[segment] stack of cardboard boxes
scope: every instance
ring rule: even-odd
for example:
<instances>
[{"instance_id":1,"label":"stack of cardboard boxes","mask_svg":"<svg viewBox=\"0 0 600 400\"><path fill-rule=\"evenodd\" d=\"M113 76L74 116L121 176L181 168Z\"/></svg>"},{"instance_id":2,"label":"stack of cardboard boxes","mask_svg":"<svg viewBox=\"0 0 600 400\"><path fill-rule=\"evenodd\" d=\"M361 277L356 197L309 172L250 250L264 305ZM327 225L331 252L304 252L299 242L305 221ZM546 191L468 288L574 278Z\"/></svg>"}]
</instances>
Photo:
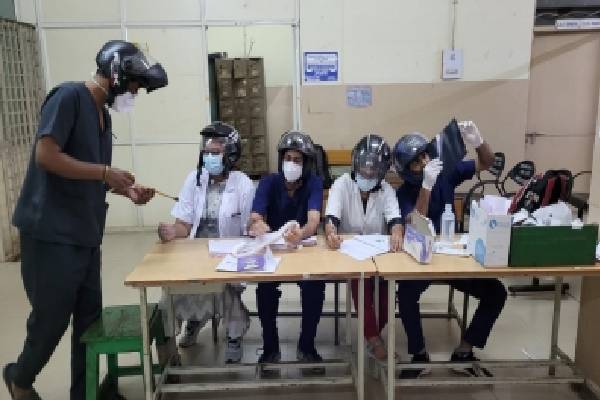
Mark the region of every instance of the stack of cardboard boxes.
<instances>
[{"instance_id":1,"label":"stack of cardboard boxes","mask_svg":"<svg viewBox=\"0 0 600 400\"><path fill-rule=\"evenodd\" d=\"M221 121L233 125L239 131L242 141L242 157L238 163L238 167L247 174L253 176L259 176L268 173L266 117L266 100L263 58L237 58L233 59L224 58L215 60L219 110L218 114Z\"/></svg>"}]
</instances>

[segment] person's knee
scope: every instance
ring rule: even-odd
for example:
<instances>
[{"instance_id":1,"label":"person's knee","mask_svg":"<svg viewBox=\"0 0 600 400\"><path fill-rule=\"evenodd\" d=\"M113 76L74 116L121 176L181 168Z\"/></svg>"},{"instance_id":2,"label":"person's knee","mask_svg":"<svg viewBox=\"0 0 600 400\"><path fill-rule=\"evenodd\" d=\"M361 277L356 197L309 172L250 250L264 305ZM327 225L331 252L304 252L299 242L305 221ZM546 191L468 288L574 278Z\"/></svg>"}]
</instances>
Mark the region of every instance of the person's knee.
<instances>
[{"instance_id":1,"label":"person's knee","mask_svg":"<svg viewBox=\"0 0 600 400\"><path fill-rule=\"evenodd\" d=\"M257 286L256 293L258 299L263 298L278 298L281 296L281 292L278 288L277 283L266 282L268 283L259 283Z\"/></svg>"},{"instance_id":2,"label":"person's knee","mask_svg":"<svg viewBox=\"0 0 600 400\"><path fill-rule=\"evenodd\" d=\"M401 313L409 307L419 302L423 290L421 287L410 283L412 282L404 282L399 284L397 288L397 293L398 305L400 313Z\"/></svg>"},{"instance_id":3,"label":"person's knee","mask_svg":"<svg viewBox=\"0 0 600 400\"><path fill-rule=\"evenodd\" d=\"M490 284L486 291L486 304L487 302L489 307L495 310L499 313L503 308L507 299L507 291L503 283L497 280Z\"/></svg>"},{"instance_id":4,"label":"person's knee","mask_svg":"<svg viewBox=\"0 0 600 400\"><path fill-rule=\"evenodd\" d=\"M299 284L301 291L302 296L307 296L310 298L324 298L325 292L325 282L319 281L307 281L305 282L300 282Z\"/></svg>"}]
</instances>

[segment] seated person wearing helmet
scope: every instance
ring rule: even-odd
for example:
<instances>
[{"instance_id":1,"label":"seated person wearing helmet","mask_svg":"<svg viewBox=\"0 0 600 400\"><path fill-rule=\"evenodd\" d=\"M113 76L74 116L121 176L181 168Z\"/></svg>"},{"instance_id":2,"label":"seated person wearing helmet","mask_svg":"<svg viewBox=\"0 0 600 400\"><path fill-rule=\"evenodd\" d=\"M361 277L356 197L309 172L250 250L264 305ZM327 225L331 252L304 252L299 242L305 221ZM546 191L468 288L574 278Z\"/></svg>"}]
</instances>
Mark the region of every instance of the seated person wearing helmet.
<instances>
[{"instance_id":1,"label":"seated person wearing helmet","mask_svg":"<svg viewBox=\"0 0 600 400\"><path fill-rule=\"evenodd\" d=\"M439 234L441 218L446 204L454 205L455 188L468 179L472 179L476 171L485 170L492 165L494 157L488 144L484 142L476 125L470 121L459 122L459 129L465 143L475 148L478 156L477 160L460 161L450 170L444 169L440 159L431 160L428 152L429 140L420 133L411 133L400 138L394 149L394 161L397 172L405 182L397 191L397 196L402 215L406 216L415 209L421 214L430 218ZM452 287L478 299L479 303L472 320L459 345L454 351L451 357L451 362L468 362L476 360L473 351L473 346L484 348L492 328L503 308L507 295L503 284L497 279L455 279L446 281ZM419 300L421 295L432 283L428 280L417 280L413 281L400 281L398 285L398 295L399 311L408 339L408 352L413 355L412 363L430 362L425 345L420 315ZM401 374L401 378L416 378L429 372L427 369L404 369ZM457 370L457 372L476 375L472 368Z\"/></svg>"},{"instance_id":2,"label":"seated person wearing helmet","mask_svg":"<svg viewBox=\"0 0 600 400\"><path fill-rule=\"evenodd\" d=\"M249 235L259 236L273 230L279 230L286 222L296 220L301 227L292 228L283 236L288 243L297 244L303 239L315 235L319 224L323 198L323 182L312 170L314 155L314 145L309 135L294 131L283 133L278 145L278 166L279 172L263 177L258 184L250 218ZM297 283L301 290L302 313L300 338L297 347L297 359L302 362L321 362L322 358L316 351L314 342L321 315L325 293L325 285L323 281L306 280ZM256 290L258 314L262 326L263 352L259 359L259 363L278 363L281 357L276 319L281 291L278 290L279 282L260 282ZM324 373L324 368L314 368L313 373Z\"/></svg>"},{"instance_id":3,"label":"seated person wearing helmet","mask_svg":"<svg viewBox=\"0 0 600 400\"><path fill-rule=\"evenodd\" d=\"M370 234L386 234L390 232L390 251L397 252L402 248L403 228L401 222L400 213L395 193L392 187L383 180L391 164L391 150L382 137L374 134L367 134L356 144L352 152L352 172L341 176L335 180L330 190L327 204L325 232L328 248L339 249L342 239L337 233ZM367 354L379 360L385 360L387 353L380 334L387 321L387 284L381 279L380 286L379 299L374 300L374 279L366 281L364 297L365 319L364 335L367 341ZM358 280L352 280L351 285L354 306L358 309ZM379 326L376 319L374 301L379 301Z\"/></svg>"},{"instance_id":4,"label":"seated person wearing helmet","mask_svg":"<svg viewBox=\"0 0 600 400\"><path fill-rule=\"evenodd\" d=\"M248 176L239 171L232 171L232 168L241 155L241 145L239 133L230 125L219 122L215 122L202 129L202 146L197 170L192 171L187 177L179 195L179 200L174 206L171 213L176 219L174 224L160 223L158 230L159 238L165 243L177 238L202 238L239 237L245 233L254 195L254 186ZM236 285L226 285L224 291L216 297L212 294L173 295L174 310L177 320L187 320L179 345L184 348L195 344L198 331L215 313L214 300L219 314L223 316L227 335L227 344L225 355L225 362L239 362L242 357L242 337L248 329L250 323L248 311L241 301L242 286ZM160 305L165 306L165 297Z\"/></svg>"}]
</instances>

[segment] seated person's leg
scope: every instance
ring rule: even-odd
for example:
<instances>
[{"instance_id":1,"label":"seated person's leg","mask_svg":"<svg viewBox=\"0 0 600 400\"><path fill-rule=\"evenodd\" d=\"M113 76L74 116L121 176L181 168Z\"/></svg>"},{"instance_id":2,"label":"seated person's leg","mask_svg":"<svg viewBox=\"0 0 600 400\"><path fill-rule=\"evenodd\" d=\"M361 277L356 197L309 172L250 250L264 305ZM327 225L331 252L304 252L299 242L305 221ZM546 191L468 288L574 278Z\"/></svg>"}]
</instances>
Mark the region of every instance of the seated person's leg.
<instances>
[{"instance_id":1,"label":"seated person's leg","mask_svg":"<svg viewBox=\"0 0 600 400\"><path fill-rule=\"evenodd\" d=\"M430 285L432 281L420 280L415 281L398 281L398 301L399 313L407 336L408 344L408 351L412 356L411 362L416 363L422 363L429 362L429 357L426 350L420 313L419 300L422 294ZM429 369L421 369L413 368L402 370L400 377L406 379L414 379L429 373Z\"/></svg>"},{"instance_id":2,"label":"seated person's leg","mask_svg":"<svg viewBox=\"0 0 600 400\"><path fill-rule=\"evenodd\" d=\"M317 332L317 328L321 317L325 295L325 282L321 281L303 281L298 283L301 290L302 311L301 330L297 351L297 356L299 361L310 362L319 362L323 360L316 350L315 345L315 339ZM313 372L317 373L324 373L324 369L317 368Z\"/></svg>"},{"instance_id":3,"label":"seated person's leg","mask_svg":"<svg viewBox=\"0 0 600 400\"><path fill-rule=\"evenodd\" d=\"M465 279L449 281L452 287L478 299L479 303L471 322L465 333L459 345L454 351L450 361L455 362L469 362L478 360L473 353L473 347L483 348L486 344L494 324L503 309L507 295L504 285L498 279ZM466 368L461 370L457 369L455 371L461 373L476 376L480 375L472 368ZM481 372L486 376L493 376L486 368L481 368Z\"/></svg>"},{"instance_id":4,"label":"seated person's leg","mask_svg":"<svg viewBox=\"0 0 600 400\"><path fill-rule=\"evenodd\" d=\"M387 356L387 352L380 336L380 330L377 324L375 313L374 300L374 279L365 279L364 296L364 335L367 342L367 350L370 356L374 357L380 360L384 360ZM351 288L353 301L355 309L358 311L358 288L359 280L355 279L351 281Z\"/></svg>"},{"instance_id":5,"label":"seated person's leg","mask_svg":"<svg viewBox=\"0 0 600 400\"><path fill-rule=\"evenodd\" d=\"M457 350L462 350L467 352L471 351L473 346L483 348L486 344L494 324L503 309L507 296L507 292L502 282L497 279L465 279L448 281L450 285L460 291L478 299L479 303L471 322L464 335L463 342Z\"/></svg>"},{"instance_id":6,"label":"seated person's leg","mask_svg":"<svg viewBox=\"0 0 600 400\"><path fill-rule=\"evenodd\" d=\"M280 354L279 341L277 329L277 316L279 303L279 299L282 291L278 290L279 283L275 282L262 282L258 284L256 291L257 307L260 321L262 326L263 346L263 353L259 359L259 363L267 363L278 362L280 359Z\"/></svg>"},{"instance_id":7,"label":"seated person's leg","mask_svg":"<svg viewBox=\"0 0 600 400\"><path fill-rule=\"evenodd\" d=\"M225 353L225 361L235 363L240 362L243 356L242 338L249 328L250 324L249 312L243 303L241 297L244 287L240 285L235 285L227 284L225 288L223 299L223 320L226 327L227 339Z\"/></svg>"}]
</instances>

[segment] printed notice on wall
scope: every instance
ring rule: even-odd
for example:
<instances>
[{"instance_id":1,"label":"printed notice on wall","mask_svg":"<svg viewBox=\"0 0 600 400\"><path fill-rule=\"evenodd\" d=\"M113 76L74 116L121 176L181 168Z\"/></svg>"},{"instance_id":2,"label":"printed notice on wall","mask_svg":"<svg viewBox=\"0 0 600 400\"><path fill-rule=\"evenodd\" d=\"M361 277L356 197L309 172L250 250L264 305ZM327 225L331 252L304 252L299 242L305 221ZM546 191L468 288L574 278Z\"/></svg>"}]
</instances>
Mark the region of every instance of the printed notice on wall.
<instances>
[{"instance_id":1,"label":"printed notice on wall","mask_svg":"<svg viewBox=\"0 0 600 400\"><path fill-rule=\"evenodd\" d=\"M372 104L372 86L348 86L346 93L347 107L360 108L370 107Z\"/></svg>"},{"instance_id":2,"label":"printed notice on wall","mask_svg":"<svg viewBox=\"0 0 600 400\"><path fill-rule=\"evenodd\" d=\"M304 76L303 83L308 84L313 84L336 83L339 79L339 61L338 52L304 52Z\"/></svg>"}]
</instances>

